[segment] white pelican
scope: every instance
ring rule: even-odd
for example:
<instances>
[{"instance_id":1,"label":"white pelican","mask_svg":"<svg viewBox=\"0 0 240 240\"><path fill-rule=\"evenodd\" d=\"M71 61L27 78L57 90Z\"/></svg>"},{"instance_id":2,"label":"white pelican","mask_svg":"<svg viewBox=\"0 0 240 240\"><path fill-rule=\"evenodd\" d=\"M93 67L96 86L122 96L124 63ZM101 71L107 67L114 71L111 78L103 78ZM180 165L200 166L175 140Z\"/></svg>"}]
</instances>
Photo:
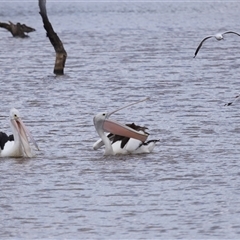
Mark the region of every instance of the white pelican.
<instances>
[{"instance_id":1,"label":"white pelican","mask_svg":"<svg viewBox=\"0 0 240 240\"><path fill-rule=\"evenodd\" d=\"M14 108L13 107L10 111L10 123L13 134L13 135L8 136L6 133L0 132L0 157L31 157L34 155L33 150L30 145L28 138L29 137L32 142L39 151L37 144L29 131L22 121L18 110Z\"/></svg>"},{"instance_id":2,"label":"white pelican","mask_svg":"<svg viewBox=\"0 0 240 240\"><path fill-rule=\"evenodd\" d=\"M214 35L211 35L204 38L200 43L195 52L194 59L197 55L197 54L201 47L204 41L212 37L213 37L217 38L215 39L219 41L225 38L223 36L224 34L228 34L230 33L235 34L239 36L240 36L240 34L236 32L231 31L227 31L223 33L218 33Z\"/></svg>"},{"instance_id":3,"label":"white pelican","mask_svg":"<svg viewBox=\"0 0 240 240\"><path fill-rule=\"evenodd\" d=\"M155 146L155 144L160 140L151 140L146 142L149 134L145 130L148 128L138 126L133 123L131 124L124 125L116 121L108 119L112 114L122 109L140 102L147 100L148 98L137 102L133 103L109 113L105 112L97 114L93 119L94 125L98 134L102 138L94 143L93 148L95 150L99 149L101 146L105 145L105 150L104 155L127 154L151 153ZM107 135L104 133L106 132L110 133Z\"/></svg>"}]
</instances>

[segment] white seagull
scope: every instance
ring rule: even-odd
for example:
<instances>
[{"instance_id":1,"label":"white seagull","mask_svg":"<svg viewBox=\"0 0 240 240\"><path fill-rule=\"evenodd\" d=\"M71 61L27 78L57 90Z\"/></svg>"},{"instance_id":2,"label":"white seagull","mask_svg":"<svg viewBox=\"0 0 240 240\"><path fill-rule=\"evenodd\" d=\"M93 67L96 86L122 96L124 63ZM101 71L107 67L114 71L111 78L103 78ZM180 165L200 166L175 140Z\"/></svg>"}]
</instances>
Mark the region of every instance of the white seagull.
<instances>
[{"instance_id":1,"label":"white seagull","mask_svg":"<svg viewBox=\"0 0 240 240\"><path fill-rule=\"evenodd\" d=\"M160 140L151 140L146 142L149 134L145 130L148 128L138 126L133 123L124 125L114 120L110 120L109 117L114 113L122 109L138 103L146 100L149 98L135 102L116 110L109 113L108 112L98 113L93 119L94 125L98 134L102 138L95 142L92 149L96 150L105 145L104 155L127 154L133 154L148 153L152 152L156 143ZM106 135L105 132L110 133Z\"/></svg>"},{"instance_id":2,"label":"white seagull","mask_svg":"<svg viewBox=\"0 0 240 240\"><path fill-rule=\"evenodd\" d=\"M208 39L213 37L217 38L215 39L219 41L225 38L223 36L224 34L228 34L230 33L235 34L239 36L240 36L240 34L236 32L232 31L227 31L223 33L216 33L218 34L208 36L203 39L200 43L195 52L194 58L196 57L198 52L202 46L203 42Z\"/></svg>"},{"instance_id":3,"label":"white seagull","mask_svg":"<svg viewBox=\"0 0 240 240\"><path fill-rule=\"evenodd\" d=\"M0 132L0 157L33 157L34 155L33 149L31 148L30 143L28 139L29 136L29 138L37 149L38 150L39 150L38 146L31 134L21 119L18 109L12 108L10 111L10 123L13 134L8 136L6 133Z\"/></svg>"}]
</instances>

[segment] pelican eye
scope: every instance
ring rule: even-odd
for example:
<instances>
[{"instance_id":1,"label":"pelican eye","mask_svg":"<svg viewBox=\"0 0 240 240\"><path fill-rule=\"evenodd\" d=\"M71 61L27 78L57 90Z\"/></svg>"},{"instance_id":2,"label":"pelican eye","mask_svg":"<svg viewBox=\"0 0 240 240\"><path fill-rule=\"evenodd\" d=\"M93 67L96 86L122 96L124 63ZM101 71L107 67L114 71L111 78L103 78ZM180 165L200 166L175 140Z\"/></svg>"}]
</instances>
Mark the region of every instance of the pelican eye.
<instances>
[{"instance_id":1,"label":"pelican eye","mask_svg":"<svg viewBox=\"0 0 240 240\"><path fill-rule=\"evenodd\" d=\"M16 114L14 114L13 117L13 119L18 119L20 117Z\"/></svg>"},{"instance_id":2,"label":"pelican eye","mask_svg":"<svg viewBox=\"0 0 240 240\"><path fill-rule=\"evenodd\" d=\"M104 116L107 114L103 113L103 117Z\"/></svg>"}]
</instances>

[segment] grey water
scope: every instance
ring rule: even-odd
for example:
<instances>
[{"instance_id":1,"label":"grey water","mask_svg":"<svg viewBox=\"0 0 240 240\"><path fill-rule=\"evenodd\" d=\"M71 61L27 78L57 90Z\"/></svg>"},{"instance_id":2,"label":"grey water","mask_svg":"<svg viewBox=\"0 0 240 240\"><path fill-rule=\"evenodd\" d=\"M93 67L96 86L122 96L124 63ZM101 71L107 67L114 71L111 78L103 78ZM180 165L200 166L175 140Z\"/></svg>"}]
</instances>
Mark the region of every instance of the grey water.
<instances>
[{"instance_id":1,"label":"grey water","mask_svg":"<svg viewBox=\"0 0 240 240\"><path fill-rule=\"evenodd\" d=\"M46 35L39 12L37 1L0 1L0 22L20 22L35 28L36 32L29 33L30 38L24 39L13 38L5 29L0 28L0 77L1 81L0 130L11 134L8 117L10 108L15 107L21 112L22 118L40 147L34 158L0 158L0 239L188 239L240 239L240 144L239 105L223 106L240 93L239 75L240 59L240 37L229 33L222 42L211 38L204 43L197 57L193 58L196 47L205 36L228 30L240 32L239 16L240 2L186 2L182 1L166 2L61 2L47 1L48 17L68 53L64 76L56 77L53 73L55 52ZM100 111L110 111L149 96L150 100L115 113L112 118L124 123L134 122L149 128L150 139L161 139L152 154L103 157L103 150L95 151L91 147L98 137L93 125L93 116Z\"/></svg>"}]
</instances>

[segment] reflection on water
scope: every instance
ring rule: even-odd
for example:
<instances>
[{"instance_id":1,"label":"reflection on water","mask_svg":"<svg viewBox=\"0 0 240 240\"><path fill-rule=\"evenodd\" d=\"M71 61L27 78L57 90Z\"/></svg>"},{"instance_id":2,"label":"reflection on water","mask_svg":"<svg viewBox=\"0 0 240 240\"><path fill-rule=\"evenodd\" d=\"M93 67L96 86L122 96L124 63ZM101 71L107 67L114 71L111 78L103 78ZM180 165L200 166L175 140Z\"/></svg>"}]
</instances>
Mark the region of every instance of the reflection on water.
<instances>
[{"instance_id":1,"label":"reflection on water","mask_svg":"<svg viewBox=\"0 0 240 240\"><path fill-rule=\"evenodd\" d=\"M239 15L239 3L69 3L47 3L49 18L64 44L68 54L64 76L56 77L52 74L55 57L54 51L47 38L35 3L13 3L3 2L0 10L1 22L11 21L24 23L37 29L29 39L15 39L6 31L0 28L1 57L1 130L10 133L7 114L13 105L21 111L23 120L29 127L41 150L34 159L0 159L0 178L1 238L109 238L238 238L240 233L239 170L239 121L238 106L224 107L225 103L230 101L239 93L238 74L239 61L238 54L238 36L226 36L225 41L218 42L213 39L205 43L197 57L193 59L195 48L204 36L223 30L235 30ZM93 126L92 117L98 112L111 110L150 95L150 100L117 113L112 117L122 122L133 122L147 126L153 138L160 138L160 142L152 154L137 156L118 156L104 157L101 151L93 151L92 145L98 137Z\"/></svg>"}]
</instances>

